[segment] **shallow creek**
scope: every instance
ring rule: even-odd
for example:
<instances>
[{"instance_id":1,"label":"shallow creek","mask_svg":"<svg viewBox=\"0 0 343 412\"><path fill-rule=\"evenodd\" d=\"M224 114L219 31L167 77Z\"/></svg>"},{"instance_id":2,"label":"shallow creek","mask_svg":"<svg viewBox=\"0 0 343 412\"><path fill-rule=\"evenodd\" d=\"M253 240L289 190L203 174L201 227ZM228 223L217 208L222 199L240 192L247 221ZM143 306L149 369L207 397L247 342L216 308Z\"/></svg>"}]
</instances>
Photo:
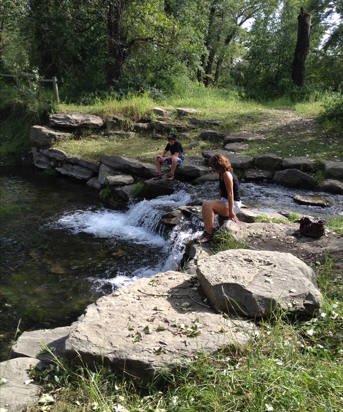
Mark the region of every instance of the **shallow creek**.
<instances>
[{"instance_id":1,"label":"shallow creek","mask_svg":"<svg viewBox=\"0 0 343 412\"><path fill-rule=\"evenodd\" d=\"M0 168L0 192L1 196L0 217L1 230L0 259L1 270L0 281L0 360L8 359L10 342L15 338L18 324L20 331L69 325L78 318L89 304L105 294L140 277L147 277L162 271L177 269L182 257L185 244L199 233L201 224L197 219L171 231L159 223L162 213L195 200L202 201L218 197L218 183L208 183L200 187L180 182L180 190L174 194L147 201L143 200L132 202L126 210L117 211L106 208L100 201L97 191L76 180L62 177L51 177L36 169ZM241 182L242 201L248 206L263 211L274 211L287 210L314 216L322 216L343 213L343 197L320 193L333 204L328 208L302 206L295 203L292 198L298 194L312 195L311 191L288 189L277 185L247 183Z\"/></svg>"}]
</instances>

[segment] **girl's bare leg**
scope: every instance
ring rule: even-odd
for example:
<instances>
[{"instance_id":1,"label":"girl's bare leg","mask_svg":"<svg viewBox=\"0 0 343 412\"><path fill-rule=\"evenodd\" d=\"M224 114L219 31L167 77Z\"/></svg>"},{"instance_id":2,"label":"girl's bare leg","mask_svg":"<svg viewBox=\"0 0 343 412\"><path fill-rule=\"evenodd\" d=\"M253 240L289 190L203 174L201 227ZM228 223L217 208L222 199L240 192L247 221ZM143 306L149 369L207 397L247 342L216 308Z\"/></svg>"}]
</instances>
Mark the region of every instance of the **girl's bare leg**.
<instances>
[{"instance_id":1,"label":"girl's bare leg","mask_svg":"<svg viewBox=\"0 0 343 412\"><path fill-rule=\"evenodd\" d=\"M229 216L229 210L228 210L226 202L220 201L208 201L203 203L202 208L203 224L204 222L205 229L207 233L211 234L213 233L213 229L215 214L218 214L222 216L227 217Z\"/></svg>"}]
</instances>

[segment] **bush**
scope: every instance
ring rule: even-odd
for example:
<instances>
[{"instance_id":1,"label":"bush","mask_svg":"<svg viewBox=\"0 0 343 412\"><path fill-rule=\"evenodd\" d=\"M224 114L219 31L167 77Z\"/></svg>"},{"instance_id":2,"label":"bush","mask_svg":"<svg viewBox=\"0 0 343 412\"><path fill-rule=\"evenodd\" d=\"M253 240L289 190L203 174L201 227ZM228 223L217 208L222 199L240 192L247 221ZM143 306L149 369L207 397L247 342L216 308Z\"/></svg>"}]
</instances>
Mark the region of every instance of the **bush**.
<instances>
[{"instance_id":1,"label":"bush","mask_svg":"<svg viewBox=\"0 0 343 412\"><path fill-rule=\"evenodd\" d=\"M343 132L343 95L340 93L333 94L327 95L323 102L324 112L320 117L320 121L324 127L324 128L334 132Z\"/></svg>"}]
</instances>

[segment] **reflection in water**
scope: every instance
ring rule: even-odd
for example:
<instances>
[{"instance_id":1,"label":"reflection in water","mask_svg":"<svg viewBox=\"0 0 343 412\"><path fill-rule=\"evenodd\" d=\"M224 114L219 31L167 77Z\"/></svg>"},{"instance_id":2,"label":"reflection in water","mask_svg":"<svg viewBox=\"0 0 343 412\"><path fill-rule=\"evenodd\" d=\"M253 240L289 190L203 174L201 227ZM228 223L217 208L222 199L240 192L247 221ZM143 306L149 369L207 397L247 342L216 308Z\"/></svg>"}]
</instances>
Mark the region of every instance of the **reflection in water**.
<instances>
[{"instance_id":1,"label":"reflection in water","mask_svg":"<svg viewBox=\"0 0 343 412\"><path fill-rule=\"evenodd\" d=\"M185 244L199 233L197 222L187 223L181 228L177 227L171 231L159 223L164 212L193 201L201 201L218 198L218 183L208 183L198 186L179 184L180 191L170 196L161 197L157 199L132 202L127 210L115 211L105 208L99 200L98 192L75 180L63 177L53 178L36 169L21 171L1 168L0 181L1 200L0 213L1 233L0 256L1 273L0 308L0 359L7 359L9 352L9 343L14 337L17 325L21 320L21 330L57 327L70 324L82 314L87 305L118 287L141 277L147 277L162 271L177 269L181 261ZM310 191L287 189L276 185L245 183L241 184L243 203L262 211L288 210L315 216L326 214L342 213L343 196L320 194L332 201L333 207L323 209L299 205L293 202L293 197L298 194L310 195Z\"/></svg>"}]
</instances>

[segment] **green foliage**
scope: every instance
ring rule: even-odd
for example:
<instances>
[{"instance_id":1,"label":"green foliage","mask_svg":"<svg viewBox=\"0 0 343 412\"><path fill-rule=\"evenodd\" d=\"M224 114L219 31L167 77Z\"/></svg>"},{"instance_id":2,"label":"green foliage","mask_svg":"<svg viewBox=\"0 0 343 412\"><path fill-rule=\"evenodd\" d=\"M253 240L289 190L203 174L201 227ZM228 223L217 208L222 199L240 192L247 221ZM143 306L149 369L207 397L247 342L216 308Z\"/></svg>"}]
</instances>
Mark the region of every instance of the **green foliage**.
<instances>
[{"instance_id":1,"label":"green foliage","mask_svg":"<svg viewBox=\"0 0 343 412\"><path fill-rule=\"evenodd\" d=\"M233 237L231 233L230 233L224 229L220 229L214 236L211 242L211 253L216 254L223 251L233 249L249 249L249 245L245 242L242 240L237 240Z\"/></svg>"},{"instance_id":2,"label":"green foliage","mask_svg":"<svg viewBox=\"0 0 343 412\"><path fill-rule=\"evenodd\" d=\"M282 219L274 218L263 215L259 215L254 218L255 223L256 222L265 223L281 223L286 224L290 222L286 219Z\"/></svg>"},{"instance_id":3,"label":"green foliage","mask_svg":"<svg viewBox=\"0 0 343 412\"><path fill-rule=\"evenodd\" d=\"M327 95L323 103L324 113L320 116L320 120L324 128L331 131L339 133L343 132L343 94L339 93Z\"/></svg>"},{"instance_id":4,"label":"green foliage","mask_svg":"<svg viewBox=\"0 0 343 412\"><path fill-rule=\"evenodd\" d=\"M331 216L327 217L326 222L326 226L331 230L335 231L335 232L343 235L343 216L336 215L338 216Z\"/></svg>"},{"instance_id":5,"label":"green foliage","mask_svg":"<svg viewBox=\"0 0 343 412\"><path fill-rule=\"evenodd\" d=\"M134 185L133 190L132 196L133 198L137 198L141 196L143 196L142 195L144 191L144 182L139 182Z\"/></svg>"},{"instance_id":6,"label":"green foliage","mask_svg":"<svg viewBox=\"0 0 343 412\"><path fill-rule=\"evenodd\" d=\"M12 87L7 87L5 93L1 93L0 104L0 118L1 122L0 135L0 159L2 163L10 164L20 152L30 150L31 146L30 137L30 130L32 125L46 124L48 112L51 110L52 104L51 98L52 92L43 90L38 98L35 94L22 94Z\"/></svg>"},{"instance_id":7,"label":"green foliage","mask_svg":"<svg viewBox=\"0 0 343 412\"><path fill-rule=\"evenodd\" d=\"M55 169L45 169L43 173L49 176L55 177L56 176L57 176L58 173L57 172Z\"/></svg>"},{"instance_id":8,"label":"green foliage","mask_svg":"<svg viewBox=\"0 0 343 412\"><path fill-rule=\"evenodd\" d=\"M297 222L300 218L300 216L296 213L294 212L290 212L287 217L288 217L288 220L293 223Z\"/></svg>"}]
</instances>

